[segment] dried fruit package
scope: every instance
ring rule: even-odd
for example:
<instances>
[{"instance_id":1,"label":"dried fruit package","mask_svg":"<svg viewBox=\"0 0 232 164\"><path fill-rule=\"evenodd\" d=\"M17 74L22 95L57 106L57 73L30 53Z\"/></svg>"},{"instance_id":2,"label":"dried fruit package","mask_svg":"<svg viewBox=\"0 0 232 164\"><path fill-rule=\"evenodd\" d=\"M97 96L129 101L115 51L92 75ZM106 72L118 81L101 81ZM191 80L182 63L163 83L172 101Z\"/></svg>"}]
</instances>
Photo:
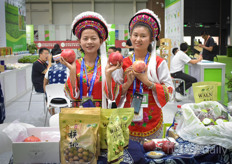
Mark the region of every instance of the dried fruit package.
<instances>
[{"instance_id":1,"label":"dried fruit package","mask_svg":"<svg viewBox=\"0 0 232 164\"><path fill-rule=\"evenodd\" d=\"M75 112L71 112L71 110L66 110L67 113L63 113L66 111L62 111L59 115L60 131L61 136L60 141L61 164L76 163L95 164L97 163L98 149L97 147L98 143L98 131L100 120L100 113L99 109L95 109L97 110L79 110L83 112L81 113L76 112L78 110L72 110L75 111Z\"/></svg>"},{"instance_id":2,"label":"dried fruit package","mask_svg":"<svg viewBox=\"0 0 232 164\"><path fill-rule=\"evenodd\" d=\"M128 128L131 123L132 120L134 116L134 108L120 108L116 109L101 109L101 113L100 132L100 148L103 150L107 150L107 137L106 132L107 134L107 128L109 121L109 119L113 111L117 111L121 122L121 125L125 142L125 144L124 148L127 148L129 143L129 128Z\"/></svg>"},{"instance_id":3,"label":"dried fruit package","mask_svg":"<svg viewBox=\"0 0 232 164\"><path fill-rule=\"evenodd\" d=\"M109 122L107 128L107 136L108 150L108 154L107 161L108 163L112 163L119 164L122 160L123 162L123 152L125 144L123 133L121 126L121 123L120 118L118 114L117 110L114 110L111 115L109 119Z\"/></svg>"},{"instance_id":4,"label":"dried fruit package","mask_svg":"<svg viewBox=\"0 0 232 164\"><path fill-rule=\"evenodd\" d=\"M96 107L92 108L61 108L61 113L70 113L85 114L89 114L87 113L91 114L100 115L100 109L102 108Z\"/></svg>"}]
</instances>

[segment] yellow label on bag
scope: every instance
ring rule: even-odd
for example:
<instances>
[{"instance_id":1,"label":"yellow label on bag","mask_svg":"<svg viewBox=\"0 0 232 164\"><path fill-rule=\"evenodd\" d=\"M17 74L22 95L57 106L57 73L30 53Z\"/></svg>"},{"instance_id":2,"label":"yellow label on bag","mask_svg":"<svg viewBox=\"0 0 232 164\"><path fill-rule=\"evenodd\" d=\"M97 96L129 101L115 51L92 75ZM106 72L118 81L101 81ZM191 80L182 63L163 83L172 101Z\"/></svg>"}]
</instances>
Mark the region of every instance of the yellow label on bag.
<instances>
[{"instance_id":1,"label":"yellow label on bag","mask_svg":"<svg viewBox=\"0 0 232 164\"><path fill-rule=\"evenodd\" d=\"M192 88L193 86L193 91L194 95L195 103L198 103L204 101L217 101L217 87L221 85L221 82L196 82L198 83L193 83Z\"/></svg>"}]
</instances>

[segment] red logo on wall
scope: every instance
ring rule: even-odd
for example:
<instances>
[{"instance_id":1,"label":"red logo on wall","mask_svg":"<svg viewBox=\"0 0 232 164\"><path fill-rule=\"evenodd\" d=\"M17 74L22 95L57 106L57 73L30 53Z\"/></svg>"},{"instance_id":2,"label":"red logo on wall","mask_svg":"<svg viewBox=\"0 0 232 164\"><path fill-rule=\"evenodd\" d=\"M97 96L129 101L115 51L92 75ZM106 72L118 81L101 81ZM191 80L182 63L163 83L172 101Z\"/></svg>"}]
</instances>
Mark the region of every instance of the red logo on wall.
<instances>
[{"instance_id":1,"label":"red logo on wall","mask_svg":"<svg viewBox=\"0 0 232 164\"><path fill-rule=\"evenodd\" d=\"M55 44L59 44L61 49L76 49L80 48L80 45L78 41L34 41L34 42L39 50L40 48L45 47L47 47L45 48L51 49L53 48Z\"/></svg>"}]
</instances>

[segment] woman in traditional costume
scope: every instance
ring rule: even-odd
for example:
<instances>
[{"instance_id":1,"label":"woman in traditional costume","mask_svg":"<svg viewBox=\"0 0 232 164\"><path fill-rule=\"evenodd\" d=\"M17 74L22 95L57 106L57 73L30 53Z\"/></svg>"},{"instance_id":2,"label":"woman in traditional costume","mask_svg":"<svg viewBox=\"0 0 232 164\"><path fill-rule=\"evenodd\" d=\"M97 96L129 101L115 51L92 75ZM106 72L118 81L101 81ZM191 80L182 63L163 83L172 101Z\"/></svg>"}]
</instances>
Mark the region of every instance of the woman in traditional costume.
<instances>
[{"instance_id":1,"label":"woman in traditional costume","mask_svg":"<svg viewBox=\"0 0 232 164\"><path fill-rule=\"evenodd\" d=\"M107 23L101 15L95 12L84 12L76 16L72 24L72 31L74 35L78 38L81 47L84 53L84 57L76 60L71 65L62 58L62 63L67 66L70 70L70 75L66 83L65 88L66 94L74 101L73 106L78 106L82 105L85 107L91 107L95 106L97 107L101 106L106 107L106 102L103 93L102 97L102 83L105 84L105 68L107 61L105 45L104 41L107 39L108 35ZM90 99L92 101L86 101Z\"/></svg>"},{"instance_id":2,"label":"woman in traditional costume","mask_svg":"<svg viewBox=\"0 0 232 164\"><path fill-rule=\"evenodd\" d=\"M156 55L156 41L158 40L161 28L159 18L150 10L144 9L137 12L131 19L129 23L130 38L135 51L131 56L124 58L121 69L116 69L120 63L116 66L110 65L109 60L106 69L106 82L105 91L108 98L112 100L116 100L117 107L131 107L134 95L138 93L143 95L143 103L140 109L139 114L134 117L133 121L129 127L130 133L130 139L143 143L145 138L147 139L162 138L163 120L162 108L169 100L169 96L173 89L173 85L167 63L160 57ZM138 73L133 70L132 65L136 60L142 60L147 64L147 68L143 73Z\"/></svg>"}]
</instances>

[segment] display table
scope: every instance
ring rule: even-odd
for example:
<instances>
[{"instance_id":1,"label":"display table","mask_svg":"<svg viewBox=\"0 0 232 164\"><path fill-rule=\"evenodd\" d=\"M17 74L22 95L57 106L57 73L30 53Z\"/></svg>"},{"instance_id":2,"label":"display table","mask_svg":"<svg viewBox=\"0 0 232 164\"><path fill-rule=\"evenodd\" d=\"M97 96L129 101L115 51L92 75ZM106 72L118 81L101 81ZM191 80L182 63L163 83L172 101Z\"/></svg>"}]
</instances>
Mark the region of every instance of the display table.
<instances>
[{"instance_id":1,"label":"display table","mask_svg":"<svg viewBox=\"0 0 232 164\"><path fill-rule=\"evenodd\" d=\"M23 95L28 91L30 90L32 86L31 77L32 64L25 64L25 67L19 68L20 69L7 70L1 73L0 74L0 80L2 87L2 89L4 96L5 105L11 104L10 103Z\"/></svg>"},{"instance_id":2,"label":"display table","mask_svg":"<svg viewBox=\"0 0 232 164\"><path fill-rule=\"evenodd\" d=\"M163 157L163 158L158 159L154 159L146 157L145 153L142 146L138 142L132 141L130 140L128 149L124 150L124 157L123 162L119 163L122 164L131 164L135 163L142 164L168 164L166 163L175 164L198 164L202 163L206 164L213 164L217 163L224 164L232 163L232 150L228 150L216 145L199 145L185 141L178 137L177 141L179 144L175 149L175 150L172 155L168 155ZM107 164L107 153L101 152L101 154L98 158L98 164ZM7 160L1 159L7 164L13 164L13 158L10 158L11 152L6 152L5 154L1 154L0 157L4 155L8 155L8 156ZM5 162L8 161L10 162Z\"/></svg>"},{"instance_id":3,"label":"display table","mask_svg":"<svg viewBox=\"0 0 232 164\"><path fill-rule=\"evenodd\" d=\"M215 145L200 145L186 141L178 137L177 141L179 144L175 149L175 150L172 155L169 155L164 157L160 159L156 159L146 158L148 164L165 164L169 163L174 164L198 164L202 163L206 164L212 164L216 163L225 164L232 163L232 150L228 150L222 147Z\"/></svg>"},{"instance_id":4,"label":"display table","mask_svg":"<svg viewBox=\"0 0 232 164\"><path fill-rule=\"evenodd\" d=\"M202 61L196 64L188 64L188 74L196 78L198 82L207 81L221 82L221 86L218 87L218 101L221 101L219 102L224 103L225 82L225 68L226 64L222 63L209 61L205 60L202 60Z\"/></svg>"}]
</instances>

